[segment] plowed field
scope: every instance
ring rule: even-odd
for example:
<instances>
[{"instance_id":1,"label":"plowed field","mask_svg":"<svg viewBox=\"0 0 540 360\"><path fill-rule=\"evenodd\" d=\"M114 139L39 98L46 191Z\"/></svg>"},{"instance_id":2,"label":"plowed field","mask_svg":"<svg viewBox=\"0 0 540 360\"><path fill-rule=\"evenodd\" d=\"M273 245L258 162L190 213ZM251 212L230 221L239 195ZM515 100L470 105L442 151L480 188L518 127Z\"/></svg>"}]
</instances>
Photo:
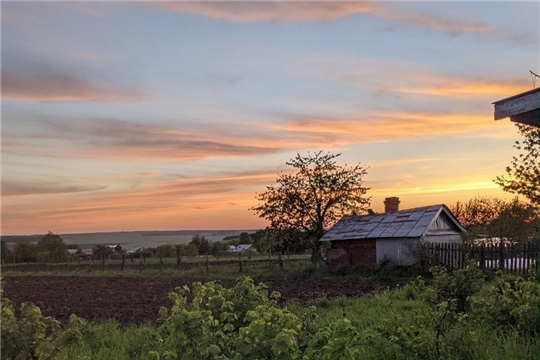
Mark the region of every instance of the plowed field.
<instances>
[{"instance_id":1,"label":"plowed field","mask_svg":"<svg viewBox=\"0 0 540 360\"><path fill-rule=\"evenodd\" d=\"M52 316L65 324L72 313L94 322L101 322L108 319L115 319L123 326L142 323L146 321L154 322L158 317L158 313L161 306L171 306L167 294L177 287L192 283L186 280L171 278L71 277L4 277L4 296L10 299L18 309L20 302L32 302L40 307L45 316ZM272 280L264 282L268 285L270 291L279 291L282 295L281 303L295 299L305 304L320 296L325 296L329 298L344 295L350 297L360 297L374 290L370 282L358 280L347 282L321 281L309 280ZM231 281L221 281L223 286L229 287L235 284Z\"/></svg>"}]
</instances>

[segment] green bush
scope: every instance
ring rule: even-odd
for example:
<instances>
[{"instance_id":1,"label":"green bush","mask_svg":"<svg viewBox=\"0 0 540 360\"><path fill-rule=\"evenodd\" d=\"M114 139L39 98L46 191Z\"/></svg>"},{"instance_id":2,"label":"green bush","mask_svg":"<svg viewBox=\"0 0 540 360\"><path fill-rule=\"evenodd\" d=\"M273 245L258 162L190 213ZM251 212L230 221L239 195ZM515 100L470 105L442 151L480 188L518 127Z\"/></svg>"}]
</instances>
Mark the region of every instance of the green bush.
<instances>
[{"instance_id":1,"label":"green bush","mask_svg":"<svg viewBox=\"0 0 540 360\"><path fill-rule=\"evenodd\" d=\"M540 290L538 285L535 280L536 274L531 269L528 279L518 276L506 274L498 271L494 282L487 287L486 291L479 296L475 297L473 301L474 315L488 326L493 326L506 331L513 328L525 334L538 334L540 331Z\"/></svg>"},{"instance_id":2,"label":"green bush","mask_svg":"<svg viewBox=\"0 0 540 360\"><path fill-rule=\"evenodd\" d=\"M527 279L499 274L495 282L487 283L477 268L471 267L450 273L441 268L432 268L433 279L419 278L400 290L382 292L372 296L355 299L343 297L318 300L308 308L295 301L283 307L278 305L279 293L269 293L264 284L257 284L248 277L239 278L233 288L225 288L216 282L196 283L191 287L179 288L169 294L173 306L161 308L157 325L145 324L121 329L114 320L96 325L73 315L63 330L54 319L43 317L39 309L31 304L23 304L17 316L9 300L2 298L2 359L214 359L218 360L265 359L497 359L535 359L540 350L539 328L539 290L532 273Z\"/></svg>"}]
</instances>

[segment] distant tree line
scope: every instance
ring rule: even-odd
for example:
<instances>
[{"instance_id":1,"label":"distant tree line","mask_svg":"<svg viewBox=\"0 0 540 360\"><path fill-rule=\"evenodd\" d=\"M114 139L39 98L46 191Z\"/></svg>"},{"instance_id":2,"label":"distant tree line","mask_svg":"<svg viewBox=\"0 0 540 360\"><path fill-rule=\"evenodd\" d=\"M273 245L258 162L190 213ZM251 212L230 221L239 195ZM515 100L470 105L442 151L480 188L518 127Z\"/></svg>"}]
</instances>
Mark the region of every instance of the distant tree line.
<instances>
[{"instance_id":1,"label":"distant tree line","mask_svg":"<svg viewBox=\"0 0 540 360\"><path fill-rule=\"evenodd\" d=\"M145 259L153 257L160 258L191 257L201 255L207 255L219 258L228 253L230 246L251 244L254 250L260 253L270 252L274 253L279 252L302 253L306 251L305 241L302 233L297 231L283 232L277 234L267 230L259 230L253 233L243 232L236 236L228 236L224 240L212 242L205 237L198 234L194 235L188 244L163 244L156 247L141 248L134 252L127 253L121 246L96 245L92 250L92 254L82 254L81 249L75 244L66 244L60 236L51 232L40 238L37 243L23 242L18 242L13 249L9 249L5 241L1 240L1 258L3 263L32 263L39 262L48 263L63 262L76 259L82 256L98 260L103 258L110 259L125 257L132 259ZM77 254L70 254L67 249L78 249Z\"/></svg>"},{"instance_id":2,"label":"distant tree line","mask_svg":"<svg viewBox=\"0 0 540 360\"><path fill-rule=\"evenodd\" d=\"M1 241L1 252L2 262L58 262L67 261L69 254L68 249L69 247L59 235L50 232L42 237L40 239L36 244L24 242L17 243L13 250L10 250L4 240Z\"/></svg>"}]
</instances>

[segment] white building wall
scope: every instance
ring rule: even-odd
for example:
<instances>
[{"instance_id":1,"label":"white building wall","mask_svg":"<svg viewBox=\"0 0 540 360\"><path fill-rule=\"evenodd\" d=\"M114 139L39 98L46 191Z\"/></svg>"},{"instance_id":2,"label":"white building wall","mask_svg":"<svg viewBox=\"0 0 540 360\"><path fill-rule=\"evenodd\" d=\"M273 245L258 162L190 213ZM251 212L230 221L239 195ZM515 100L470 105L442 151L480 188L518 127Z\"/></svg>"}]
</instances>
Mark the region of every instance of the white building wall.
<instances>
[{"instance_id":1,"label":"white building wall","mask_svg":"<svg viewBox=\"0 0 540 360\"><path fill-rule=\"evenodd\" d=\"M410 265L414 264L414 258L411 253L411 249L418 243L419 239L395 238L390 239L378 239L376 242L376 252L377 264L379 265L387 259L390 260L390 265Z\"/></svg>"}]
</instances>

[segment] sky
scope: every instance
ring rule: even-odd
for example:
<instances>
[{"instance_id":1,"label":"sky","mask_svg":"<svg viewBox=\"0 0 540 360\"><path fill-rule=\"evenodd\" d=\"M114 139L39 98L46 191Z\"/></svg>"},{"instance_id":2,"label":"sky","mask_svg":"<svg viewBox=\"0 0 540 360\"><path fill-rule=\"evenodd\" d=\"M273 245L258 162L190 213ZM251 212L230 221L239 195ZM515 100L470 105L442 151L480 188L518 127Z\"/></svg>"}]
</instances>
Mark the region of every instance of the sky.
<instances>
[{"instance_id":1,"label":"sky","mask_svg":"<svg viewBox=\"0 0 540 360\"><path fill-rule=\"evenodd\" d=\"M493 121L493 102L534 88L529 71L540 72L540 2L339 2L335 1L287 2L46 2L1 1L1 47L2 235L150 230L211 229L259 229L268 224L248 209L258 204L255 196L276 180L278 172L292 170L284 164L295 155L319 151L339 153L338 165L361 163L369 167L365 181L373 210L382 213L384 197L399 196L402 209L441 203L451 205L477 196L513 198L493 183L517 153L512 144L520 138L516 127L509 120Z\"/></svg>"}]
</instances>

